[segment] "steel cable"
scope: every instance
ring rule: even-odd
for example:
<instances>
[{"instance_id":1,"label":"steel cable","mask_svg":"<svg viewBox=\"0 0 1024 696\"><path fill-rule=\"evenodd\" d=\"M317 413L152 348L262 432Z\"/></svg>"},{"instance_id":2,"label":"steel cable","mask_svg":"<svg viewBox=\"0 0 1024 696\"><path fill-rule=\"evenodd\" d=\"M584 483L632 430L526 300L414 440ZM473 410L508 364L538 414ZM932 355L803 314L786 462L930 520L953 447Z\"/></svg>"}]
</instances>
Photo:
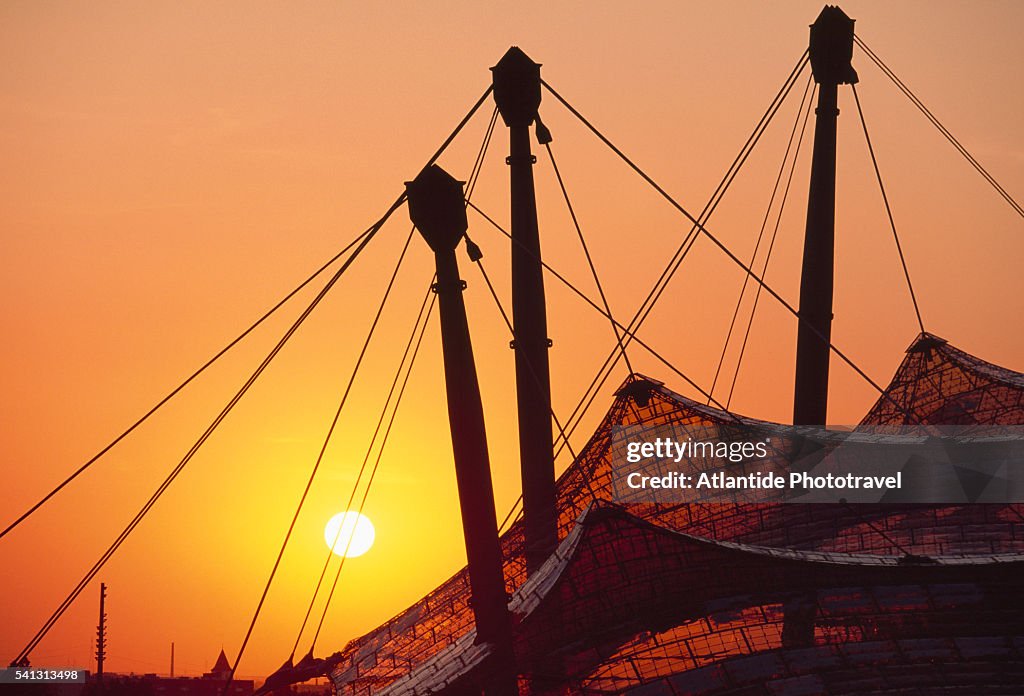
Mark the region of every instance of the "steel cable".
<instances>
[{"instance_id":1,"label":"steel cable","mask_svg":"<svg viewBox=\"0 0 1024 696\"><path fill-rule=\"evenodd\" d=\"M894 239L917 320L921 333L925 332L922 316L910 276L904 253L897 231L892 211L882 178L876 156L872 145L858 93L855 85L851 85L866 142L872 163Z\"/></svg>"},{"instance_id":2,"label":"steel cable","mask_svg":"<svg viewBox=\"0 0 1024 696\"><path fill-rule=\"evenodd\" d=\"M809 77L799 104L794 122L778 172L750 259L749 264L753 267L762 243L767 224L786 169L790 153L804 114L805 104L813 82L813 76ZM749 284L749 276L745 275L729 326L712 383L709 392L714 393L723 366L746 291Z\"/></svg>"},{"instance_id":3,"label":"steel cable","mask_svg":"<svg viewBox=\"0 0 1024 696\"><path fill-rule=\"evenodd\" d=\"M792 162L776 219L772 235L761 272L760 278L763 282L766 275L771 258L780 224L787 200L808 121L813 108L814 94L816 90L816 85L811 94L811 98L808 102ZM748 320L736 365L725 405L730 406L747 347L750 334L762 291L761 285L757 285L750 316Z\"/></svg>"}]
</instances>

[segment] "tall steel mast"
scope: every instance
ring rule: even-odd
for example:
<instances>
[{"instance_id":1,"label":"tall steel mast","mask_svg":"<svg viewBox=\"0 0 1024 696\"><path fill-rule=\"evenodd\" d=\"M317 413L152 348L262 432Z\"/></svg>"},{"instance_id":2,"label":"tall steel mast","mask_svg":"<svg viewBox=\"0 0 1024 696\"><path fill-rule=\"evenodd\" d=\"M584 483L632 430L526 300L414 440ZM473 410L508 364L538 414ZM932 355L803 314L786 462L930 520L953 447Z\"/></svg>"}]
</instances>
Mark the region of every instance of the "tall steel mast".
<instances>
[{"instance_id":1,"label":"tall steel mast","mask_svg":"<svg viewBox=\"0 0 1024 696\"><path fill-rule=\"evenodd\" d=\"M482 404L463 297L466 284L460 277L455 250L468 228L462 184L434 164L406 185L410 217L434 253L437 273L433 288L438 297L447 402L472 597L471 604L475 617L478 643L492 644L493 676L485 689L486 696L519 696L503 570Z\"/></svg>"},{"instance_id":2,"label":"tall steel mast","mask_svg":"<svg viewBox=\"0 0 1024 696\"><path fill-rule=\"evenodd\" d=\"M557 544L557 522L551 411L551 397L546 310L533 171L536 158L532 153L529 128L538 118L538 109L541 99L540 66L517 47L511 47L492 70L495 102L510 134L510 154L506 161L511 170L512 297L515 362L527 572L532 573L549 557Z\"/></svg>"},{"instance_id":3,"label":"tall steel mast","mask_svg":"<svg viewBox=\"0 0 1024 696\"><path fill-rule=\"evenodd\" d=\"M836 6L825 6L810 30L809 52L813 75L818 87L814 142L801 277L794 400L794 425L827 425L827 411L831 328L833 313L836 162L837 97L839 84L854 84L859 80L851 64L855 22Z\"/></svg>"}]
</instances>

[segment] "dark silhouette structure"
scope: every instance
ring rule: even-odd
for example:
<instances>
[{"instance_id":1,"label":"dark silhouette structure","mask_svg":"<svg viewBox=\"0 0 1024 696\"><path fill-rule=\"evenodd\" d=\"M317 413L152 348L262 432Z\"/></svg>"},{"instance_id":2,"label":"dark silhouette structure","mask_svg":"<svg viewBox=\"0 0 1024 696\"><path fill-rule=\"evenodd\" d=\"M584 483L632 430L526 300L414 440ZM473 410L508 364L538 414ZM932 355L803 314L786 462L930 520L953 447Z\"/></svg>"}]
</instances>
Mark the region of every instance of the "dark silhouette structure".
<instances>
[{"instance_id":1,"label":"dark silhouette structure","mask_svg":"<svg viewBox=\"0 0 1024 696\"><path fill-rule=\"evenodd\" d=\"M306 655L293 664L309 611L286 663L263 682L259 694L287 692L297 683L327 674L340 696L491 696L593 694L744 696L836 694L977 696L1024 693L1024 503L907 504L891 497L860 504L749 502L727 491L697 504L654 498L615 498L622 445L656 436L681 441L696 430L710 433L739 427L770 433L793 429L694 401L631 369L595 432L560 477L554 476L547 322L529 126L543 145L551 140L538 115L541 98L540 66L513 46L492 70L494 102L510 133L513 322L524 513L499 537L485 424L456 251L468 228L463 185L434 163L488 96L486 92L384 216L351 245L353 252L145 506L13 663L26 666L31 652L355 258L402 203L434 255L448 414L468 565L408 609L324 659L313 657L319 625ZM799 305L795 310L550 87L546 89L708 237L799 319L794 414L802 439L839 437L826 428L829 361L832 350L860 370L830 344L834 261L837 102L838 86L858 81L851 63L854 42L874 56L853 33L853 21L836 7L826 7L811 28L809 60L819 89ZM880 437L880 429L911 425L1024 426L1024 374L986 362L925 331L917 310L921 332L853 437ZM210 672L197 679L103 675L106 632L102 584L93 692L249 696L254 683L238 679L223 649ZM758 457L773 472L792 462L792 449L781 445ZM695 455L672 463L691 476L708 471L705 459ZM274 576L272 572L234 664L237 668ZM621 354L636 332L613 321ZM638 327L664 287L661 279L635 319ZM783 100L808 61L803 56L776 99ZM75 477L75 473L9 527L8 532ZM415 327L421 340L430 310L425 301ZM308 610L317 600L329 563L325 565ZM477 160L482 163L494 119ZM466 240L473 262L481 254Z\"/></svg>"},{"instance_id":2,"label":"dark silhouette structure","mask_svg":"<svg viewBox=\"0 0 1024 696\"><path fill-rule=\"evenodd\" d=\"M555 498L555 483L551 417L550 371L547 351L551 344L547 334L546 306L533 172L536 157L532 154L529 127L539 121L538 110L541 100L540 66L517 47L512 47L492 69L494 100L510 134L510 154L506 160L510 168L511 192L511 235L513 323L521 469L527 541L526 560L527 572L537 570L557 545Z\"/></svg>"},{"instance_id":3,"label":"dark silhouette structure","mask_svg":"<svg viewBox=\"0 0 1024 696\"><path fill-rule=\"evenodd\" d=\"M736 423L733 415L678 395L655 380L636 375L625 382L601 424L572 465L557 480L560 546L542 569L528 579L524 571L525 535L521 520L501 537L506 584L515 590L511 604L518 669L524 684L539 674L558 685L545 693L618 694L861 694L1012 694L1024 683L1024 534L1024 506L991 504L936 505L744 504L731 503L611 506L613 434ZM491 679L486 669L489 645L476 641L467 572L461 571L406 611L328 658L339 694L476 694ZM927 333L915 340L885 394L864 419L864 424L895 424L939 419L949 403L957 417L940 422L1024 424L1024 374L986 363ZM787 606L811 596L808 646L787 646L783 639ZM744 417L745 425L772 425Z\"/></svg>"},{"instance_id":4,"label":"dark silhouette structure","mask_svg":"<svg viewBox=\"0 0 1024 696\"><path fill-rule=\"evenodd\" d=\"M854 39L854 22L839 7L826 6L810 29L809 53L814 79L818 86L818 96L799 301L799 317L794 395L794 425L827 425L828 386L834 279L835 193L836 179L836 151L838 108L838 85L855 84L858 78L851 64Z\"/></svg>"},{"instance_id":5,"label":"dark silhouette structure","mask_svg":"<svg viewBox=\"0 0 1024 696\"><path fill-rule=\"evenodd\" d=\"M489 661L493 663L486 691L488 696L511 696L517 693L508 613L482 404L462 293L466 286L459 273L455 250L468 228L462 185L437 165L432 165L407 185L410 217L434 253L436 266L436 281L433 287L439 302L447 402L460 504L467 555L477 642L493 646Z\"/></svg>"},{"instance_id":6,"label":"dark silhouette structure","mask_svg":"<svg viewBox=\"0 0 1024 696\"><path fill-rule=\"evenodd\" d=\"M96 649L95 655L96 659L96 677L97 681L102 683L103 679L107 640L106 633L106 617L105 607L106 587L105 583L101 583L100 587L99 604L99 619L97 628Z\"/></svg>"},{"instance_id":7,"label":"dark silhouette structure","mask_svg":"<svg viewBox=\"0 0 1024 696\"><path fill-rule=\"evenodd\" d=\"M60 693L70 696L153 696L252 696L254 689L254 681L249 679L233 679L228 683L231 671L227 656L222 649L210 670L199 677L175 677L172 672L169 677L153 674L107 674L105 679L100 680L96 674L83 685L68 685L61 688Z\"/></svg>"},{"instance_id":8,"label":"dark silhouette structure","mask_svg":"<svg viewBox=\"0 0 1024 696\"><path fill-rule=\"evenodd\" d=\"M515 340L525 514L499 539L503 582L482 573L494 574L493 505L489 474L479 470L471 487L461 470L458 481L470 565L407 610L325 660L339 695L509 693L509 664L518 678L518 693L557 696L568 694L706 695L832 694L1019 694L1024 676L1024 506L1013 504L813 504L741 503L727 497L701 504L643 502L613 505L613 443L656 430L662 436L721 426L782 427L694 402L637 373L623 382L606 416L577 458L552 486L546 327L528 126L537 121L541 67L513 47L494 69L494 96L511 135L512 216ZM809 59L819 90L800 297L794 424L822 427L826 424L834 261L837 86L858 81L852 66L853 21L836 7L826 7L811 28ZM924 332L912 344L894 379L862 421L864 426L998 424L1024 425L1024 375L973 357ZM455 444L482 425L453 249L466 226L458 183L435 168L410 185L410 207L437 259L444 332L449 411ZM469 435L474 446L456 446L457 471L469 457L486 470L487 452L481 435ZM498 584L512 592L507 614L492 593ZM464 497L472 487L481 510L468 510Z\"/></svg>"},{"instance_id":9,"label":"dark silhouette structure","mask_svg":"<svg viewBox=\"0 0 1024 696\"><path fill-rule=\"evenodd\" d=\"M207 679L227 679L231 672L231 667L225 652L222 648L210 671L202 676Z\"/></svg>"}]
</instances>

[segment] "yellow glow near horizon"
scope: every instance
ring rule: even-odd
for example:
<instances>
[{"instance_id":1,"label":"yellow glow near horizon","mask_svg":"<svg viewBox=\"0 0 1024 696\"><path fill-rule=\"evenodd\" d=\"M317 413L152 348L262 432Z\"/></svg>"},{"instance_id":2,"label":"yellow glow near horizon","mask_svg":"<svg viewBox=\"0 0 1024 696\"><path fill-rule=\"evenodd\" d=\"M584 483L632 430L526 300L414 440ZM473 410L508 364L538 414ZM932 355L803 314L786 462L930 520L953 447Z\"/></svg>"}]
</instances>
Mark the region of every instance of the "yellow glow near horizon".
<instances>
[{"instance_id":1,"label":"yellow glow near horizon","mask_svg":"<svg viewBox=\"0 0 1024 696\"><path fill-rule=\"evenodd\" d=\"M324 530L325 543L337 555L351 558L358 557L366 553L373 545L375 538L375 529L369 518L359 512L347 511L333 516L327 523Z\"/></svg>"}]
</instances>

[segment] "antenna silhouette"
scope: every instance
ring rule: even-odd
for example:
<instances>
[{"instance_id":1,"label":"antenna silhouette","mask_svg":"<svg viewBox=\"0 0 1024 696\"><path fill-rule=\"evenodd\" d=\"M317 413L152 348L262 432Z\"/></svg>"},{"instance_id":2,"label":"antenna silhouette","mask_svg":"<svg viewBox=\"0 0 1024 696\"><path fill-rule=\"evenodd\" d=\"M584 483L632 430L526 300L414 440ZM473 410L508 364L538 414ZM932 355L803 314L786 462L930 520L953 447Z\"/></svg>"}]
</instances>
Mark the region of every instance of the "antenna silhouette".
<instances>
[{"instance_id":1,"label":"antenna silhouette","mask_svg":"<svg viewBox=\"0 0 1024 696\"><path fill-rule=\"evenodd\" d=\"M96 649L95 653L97 668L96 673L97 681L101 683L103 679L104 663L106 653L105 649L107 644L106 627L105 599L106 595L106 587L105 583L101 583L100 587L99 610L99 620L97 628Z\"/></svg>"}]
</instances>

